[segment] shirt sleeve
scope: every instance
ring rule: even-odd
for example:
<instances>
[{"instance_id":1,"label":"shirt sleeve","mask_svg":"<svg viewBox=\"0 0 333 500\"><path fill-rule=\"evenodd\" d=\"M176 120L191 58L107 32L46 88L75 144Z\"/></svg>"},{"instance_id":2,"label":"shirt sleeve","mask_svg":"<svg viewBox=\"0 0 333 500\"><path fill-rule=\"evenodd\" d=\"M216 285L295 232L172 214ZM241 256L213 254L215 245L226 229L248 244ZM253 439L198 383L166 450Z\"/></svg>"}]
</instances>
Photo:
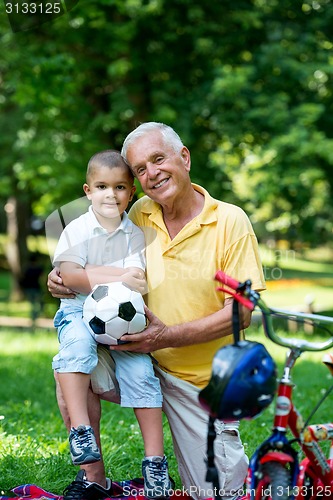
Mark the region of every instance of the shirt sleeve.
<instances>
[{"instance_id":1,"label":"shirt sleeve","mask_svg":"<svg viewBox=\"0 0 333 500\"><path fill-rule=\"evenodd\" d=\"M131 267L136 267L141 269L145 271L146 266L145 251L145 239L143 231L139 228L133 224L133 230L131 234L128 248L128 252L124 260L124 268Z\"/></svg>"},{"instance_id":2,"label":"shirt sleeve","mask_svg":"<svg viewBox=\"0 0 333 500\"><path fill-rule=\"evenodd\" d=\"M256 237L253 235L247 235L230 247L230 248L226 256L225 263L223 267L225 273L241 282L251 279L253 289L258 291L265 290L266 288L262 265L260 259Z\"/></svg>"},{"instance_id":3,"label":"shirt sleeve","mask_svg":"<svg viewBox=\"0 0 333 500\"><path fill-rule=\"evenodd\" d=\"M229 226L226 231L229 235L228 240L228 244L226 249L221 267L226 274L242 282L251 278L253 289L259 291L266 289L265 280L259 250L258 242L250 221L247 215L239 208L233 221Z\"/></svg>"},{"instance_id":4,"label":"shirt sleeve","mask_svg":"<svg viewBox=\"0 0 333 500\"><path fill-rule=\"evenodd\" d=\"M82 233L82 227L78 227L78 222L75 220L68 224L61 234L54 254L53 263L54 266L59 266L61 262L73 262L84 268L87 262L88 248L88 236L85 238Z\"/></svg>"}]
</instances>

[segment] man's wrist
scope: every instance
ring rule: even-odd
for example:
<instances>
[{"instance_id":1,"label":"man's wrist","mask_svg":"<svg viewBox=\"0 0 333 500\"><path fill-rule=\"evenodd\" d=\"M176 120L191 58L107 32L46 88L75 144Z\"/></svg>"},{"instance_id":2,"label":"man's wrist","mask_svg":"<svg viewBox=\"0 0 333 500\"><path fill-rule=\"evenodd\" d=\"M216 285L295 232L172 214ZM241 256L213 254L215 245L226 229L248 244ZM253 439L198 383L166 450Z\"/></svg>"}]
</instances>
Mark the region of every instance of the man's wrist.
<instances>
[{"instance_id":1,"label":"man's wrist","mask_svg":"<svg viewBox=\"0 0 333 500\"><path fill-rule=\"evenodd\" d=\"M182 326L184 325L177 325L167 326L166 329L165 334L163 335L166 345L166 347L173 347L171 348L180 347L186 344L183 343L184 340L183 337L183 330Z\"/></svg>"}]
</instances>

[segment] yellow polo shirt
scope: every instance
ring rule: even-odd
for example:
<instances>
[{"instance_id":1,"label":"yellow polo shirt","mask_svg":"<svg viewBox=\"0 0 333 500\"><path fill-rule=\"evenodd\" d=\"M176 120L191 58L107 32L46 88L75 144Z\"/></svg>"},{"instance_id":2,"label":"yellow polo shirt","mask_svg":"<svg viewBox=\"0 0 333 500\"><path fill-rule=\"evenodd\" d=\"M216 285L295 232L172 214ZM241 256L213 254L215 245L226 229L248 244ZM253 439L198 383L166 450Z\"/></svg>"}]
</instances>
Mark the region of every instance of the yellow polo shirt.
<instances>
[{"instance_id":1,"label":"yellow polo shirt","mask_svg":"<svg viewBox=\"0 0 333 500\"><path fill-rule=\"evenodd\" d=\"M257 240L250 222L245 213L237 206L213 199L205 189L193 183L193 188L204 195L205 201L202 212L191 221L171 240L165 225L160 205L145 196L137 201L131 209L129 215L132 221L144 231L146 239L146 251L148 292L147 305L158 318L167 325L179 324L191 321L210 315L223 307L224 294L216 290L218 284L214 279L215 272L221 269L231 276L241 281L251 278L254 289L261 290L265 288L264 278L258 250ZM162 369L199 387L204 387L210 379L213 356L220 347L234 341L231 335L213 341L190 346L164 349L152 353Z\"/></svg>"}]
</instances>

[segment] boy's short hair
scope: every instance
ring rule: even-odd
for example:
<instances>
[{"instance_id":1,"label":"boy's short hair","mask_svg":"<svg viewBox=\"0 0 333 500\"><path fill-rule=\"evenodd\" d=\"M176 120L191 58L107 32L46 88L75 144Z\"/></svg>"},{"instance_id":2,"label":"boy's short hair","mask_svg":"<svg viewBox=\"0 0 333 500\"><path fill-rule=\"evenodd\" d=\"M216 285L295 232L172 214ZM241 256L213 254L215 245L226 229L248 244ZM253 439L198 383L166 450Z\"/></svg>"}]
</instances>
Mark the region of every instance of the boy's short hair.
<instances>
[{"instance_id":1,"label":"boy's short hair","mask_svg":"<svg viewBox=\"0 0 333 500\"><path fill-rule=\"evenodd\" d=\"M92 176L97 169L104 167L114 168L117 167L123 168L127 170L130 178L134 181L134 176L131 170L127 164L119 151L115 150L106 150L99 152L95 153L90 159L88 163L86 175L86 181L88 182L90 177Z\"/></svg>"}]
</instances>

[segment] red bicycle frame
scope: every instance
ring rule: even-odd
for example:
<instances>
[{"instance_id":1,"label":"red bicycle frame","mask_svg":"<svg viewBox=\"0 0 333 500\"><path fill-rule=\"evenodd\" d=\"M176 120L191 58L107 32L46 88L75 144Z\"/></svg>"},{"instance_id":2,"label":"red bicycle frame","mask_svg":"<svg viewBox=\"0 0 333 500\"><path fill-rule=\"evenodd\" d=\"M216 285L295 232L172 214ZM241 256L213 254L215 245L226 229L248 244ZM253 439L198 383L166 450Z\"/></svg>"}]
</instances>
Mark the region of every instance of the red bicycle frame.
<instances>
[{"instance_id":1,"label":"red bicycle frame","mask_svg":"<svg viewBox=\"0 0 333 500\"><path fill-rule=\"evenodd\" d=\"M294 385L291 378L291 371L303 351L322 351L333 347L333 336L328 340L320 342L280 337L273 328L272 314L289 319L300 319L310 322L315 325L324 322L333 325L333 318L318 315L293 312L269 308L261 298L259 293L251 289L251 280L241 283L222 272L218 271L215 278L228 288L218 288L224 292L233 296L238 302L252 311L257 305L261 311L265 335L276 344L289 348L282 377L279 381L274 418L274 422L272 435L257 448L250 461L246 482L247 492L245 497L249 500L259 500L265 498L271 498L267 489L270 479L267 474L259 473L265 465L276 462L291 472L291 482L288 488L287 496L296 500L314 500L318 498L333 498L333 423L304 426L304 421L292 402L292 394ZM297 451L292 447L285 434L289 428L304 453L305 457L299 464ZM332 441L328 459L319 445L319 441ZM333 356L326 362L333 374ZM280 495L275 493L275 498Z\"/></svg>"}]
</instances>

